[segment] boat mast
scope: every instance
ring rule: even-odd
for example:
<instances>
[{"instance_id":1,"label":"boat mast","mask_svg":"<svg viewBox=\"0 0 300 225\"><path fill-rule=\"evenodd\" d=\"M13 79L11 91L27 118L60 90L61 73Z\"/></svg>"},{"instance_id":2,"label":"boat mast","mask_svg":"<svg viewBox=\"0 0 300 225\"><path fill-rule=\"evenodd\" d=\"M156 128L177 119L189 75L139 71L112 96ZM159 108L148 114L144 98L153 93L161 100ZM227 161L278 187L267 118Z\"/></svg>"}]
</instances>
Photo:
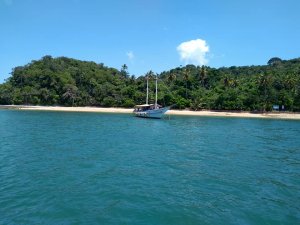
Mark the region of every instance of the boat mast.
<instances>
[{"instance_id":1,"label":"boat mast","mask_svg":"<svg viewBox=\"0 0 300 225\"><path fill-rule=\"evenodd\" d=\"M148 86L149 75L148 74L146 78L147 82L147 90L146 101L147 106L148 104L148 97L149 93Z\"/></svg>"},{"instance_id":2,"label":"boat mast","mask_svg":"<svg viewBox=\"0 0 300 225\"><path fill-rule=\"evenodd\" d=\"M157 107L157 79L158 81L157 74L155 79L156 81L156 90L155 103L155 110Z\"/></svg>"}]
</instances>

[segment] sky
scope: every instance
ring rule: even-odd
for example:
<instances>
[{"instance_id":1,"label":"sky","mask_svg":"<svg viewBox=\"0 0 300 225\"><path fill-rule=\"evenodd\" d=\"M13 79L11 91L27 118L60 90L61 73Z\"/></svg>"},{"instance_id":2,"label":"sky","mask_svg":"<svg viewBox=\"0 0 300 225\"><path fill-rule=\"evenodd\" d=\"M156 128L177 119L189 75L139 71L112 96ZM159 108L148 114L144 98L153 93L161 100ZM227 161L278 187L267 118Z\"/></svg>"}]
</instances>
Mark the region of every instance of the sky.
<instances>
[{"instance_id":1,"label":"sky","mask_svg":"<svg viewBox=\"0 0 300 225\"><path fill-rule=\"evenodd\" d=\"M131 75L140 76L151 70L157 73L188 64L205 65L212 67L258 65L265 65L270 58L277 57L284 59L300 58L300 0L163 0L0 0L0 84L9 77L13 67L25 65L46 55L57 57L62 56L99 63L119 69L125 63L128 67L128 71Z\"/></svg>"}]
</instances>

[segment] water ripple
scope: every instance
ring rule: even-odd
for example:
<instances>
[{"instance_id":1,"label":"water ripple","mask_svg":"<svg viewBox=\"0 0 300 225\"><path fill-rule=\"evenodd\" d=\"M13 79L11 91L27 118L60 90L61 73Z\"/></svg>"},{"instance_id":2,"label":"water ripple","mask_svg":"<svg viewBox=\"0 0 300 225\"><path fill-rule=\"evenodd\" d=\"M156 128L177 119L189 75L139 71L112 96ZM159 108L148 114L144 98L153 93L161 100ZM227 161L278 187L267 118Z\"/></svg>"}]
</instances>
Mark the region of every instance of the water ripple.
<instances>
[{"instance_id":1,"label":"water ripple","mask_svg":"<svg viewBox=\"0 0 300 225\"><path fill-rule=\"evenodd\" d=\"M1 110L0 118L0 224L298 224L300 220L299 206L300 198L300 141L297 137L300 133L300 124L296 121L187 117L173 117L169 120L144 120L125 115L74 113L6 111Z\"/></svg>"}]
</instances>

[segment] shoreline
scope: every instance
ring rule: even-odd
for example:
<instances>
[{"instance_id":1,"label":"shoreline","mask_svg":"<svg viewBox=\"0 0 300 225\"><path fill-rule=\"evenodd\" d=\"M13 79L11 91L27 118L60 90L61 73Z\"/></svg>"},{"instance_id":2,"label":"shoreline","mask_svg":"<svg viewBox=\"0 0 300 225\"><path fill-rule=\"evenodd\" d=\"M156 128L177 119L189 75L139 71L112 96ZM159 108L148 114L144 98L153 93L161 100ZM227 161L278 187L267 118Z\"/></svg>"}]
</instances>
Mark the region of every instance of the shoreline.
<instances>
[{"instance_id":1,"label":"shoreline","mask_svg":"<svg viewBox=\"0 0 300 225\"><path fill-rule=\"evenodd\" d=\"M275 112L263 113L239 112L240 111L235 112L229 111L210 111L206 110L202 111L178 110L170 110L165 114L168 115L193 116L212 117L228 117L251 118L256 118L279 119L300 120L300 113ZM50 111L73 112L84 112L107 113L124 113L129 114L133 112L133 109L117 108L111 108L89 107L74 107L52 106L36 106L14 105L0 105L0 109L24 110L43 111Z\"/></svg>"}]
</instances>

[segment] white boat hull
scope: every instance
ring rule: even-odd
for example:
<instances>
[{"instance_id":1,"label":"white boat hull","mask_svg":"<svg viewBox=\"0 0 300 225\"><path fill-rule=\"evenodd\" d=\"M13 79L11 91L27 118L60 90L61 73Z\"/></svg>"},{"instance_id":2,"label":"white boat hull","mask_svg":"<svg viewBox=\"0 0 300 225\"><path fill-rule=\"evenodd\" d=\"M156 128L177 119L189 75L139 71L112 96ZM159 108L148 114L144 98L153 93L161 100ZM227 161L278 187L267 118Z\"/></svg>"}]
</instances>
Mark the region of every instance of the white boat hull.
<instances>
[{"instance_id":1,"label":"white boat hull","mask_svg":"<svg viewBox=\"0 0 300 225\"><path fill-rule=\"evenodd\" d=\"M158 119L162 118L163 115L168 111L170 107L163 107L165 108L151 109L152 110L138 111L134 112L134 113L137 117L150 118L156 118Z\"/></svg>"}]
</instances>

